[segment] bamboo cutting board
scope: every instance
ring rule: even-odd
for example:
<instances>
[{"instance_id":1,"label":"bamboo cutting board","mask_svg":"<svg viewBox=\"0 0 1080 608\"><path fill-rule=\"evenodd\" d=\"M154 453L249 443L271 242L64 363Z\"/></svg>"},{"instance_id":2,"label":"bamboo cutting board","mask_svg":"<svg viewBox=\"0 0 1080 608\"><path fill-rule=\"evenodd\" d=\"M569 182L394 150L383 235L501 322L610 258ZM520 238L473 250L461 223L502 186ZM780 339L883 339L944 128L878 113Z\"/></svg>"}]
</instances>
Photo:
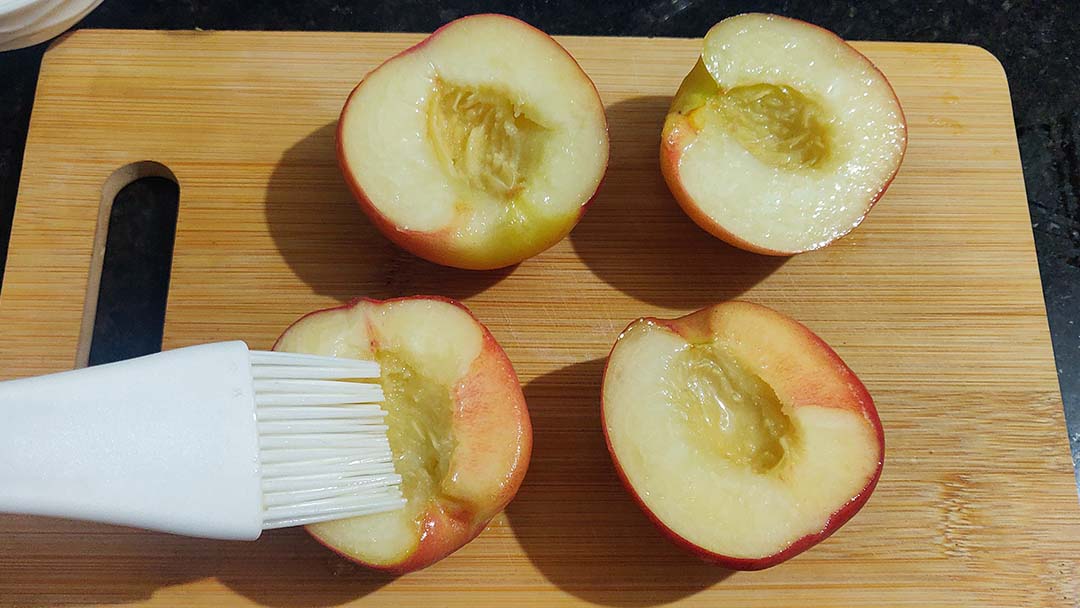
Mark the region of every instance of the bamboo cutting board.
<instances>
[{"instance_id":1,"label":"bamboo cutting board","mask_svg":"<svg viewBox=\"0 0 1080 608\"><path fill-rule=\"evenodd\" d=\"M379 236L354 205L335 167L334 122L348 91L372 66L421 38L412 34L374 34L80 31L54 46L45 56L31 123L0 307L0 374L10 378L71 368L85 353L107 204L117 189L140 173L171 172L180 185L180 208L165 331L165 348L232 337L264 349L298 315L360 295L383 297L427 293L464 299L504 346L521 377L536 431L531 469L517 498L478 540L430 569L394 580L351 566L296 530L269 533L254 544L202 541L104 526L24 517L0 516L0 606L138 604L164 606L542 606L592 604L606 606L1074 606L1080 603L1080 520L1005 77L997 60L976 47L934 44L859 43L894 83L909 118L910 148L899 177L862 227L830 248L784 260L740 253L703 234L677 209L656 166L659 131L670 97L699 52L696 40L560 38L598 85L611 122L612 160L601 194L572 235L553 249L504 272L468 272L437 267L403 253ZM630 501L616 480L600 433L598 396L603 360L620 329L639 315L672 316L736 296L763 303L800 319L835 347L875 396L887 433L887 461L879 487L865 509L831 539L780 567L757 573L730 573L698 562L667 543Z\"/></svg>"}]
</instances>

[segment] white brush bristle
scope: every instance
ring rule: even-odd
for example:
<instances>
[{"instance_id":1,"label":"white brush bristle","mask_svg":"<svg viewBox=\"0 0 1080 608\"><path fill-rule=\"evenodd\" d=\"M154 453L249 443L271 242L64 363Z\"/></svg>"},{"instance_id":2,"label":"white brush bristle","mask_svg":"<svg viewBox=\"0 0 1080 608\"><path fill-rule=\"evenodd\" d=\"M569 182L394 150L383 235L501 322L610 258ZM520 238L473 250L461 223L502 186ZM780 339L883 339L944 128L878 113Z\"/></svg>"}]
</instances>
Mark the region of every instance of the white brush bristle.
<instances>
[{"instance_id":1,"label":"white brush bristle","mask_svg":"<svg viewBox=\"0 0 1080 608\"><path fill-rule=\"evenodd\" d=\"M386 413L380 406L384 396L379 384L355 381L378 379L381 370L375 362L287 353L252 351L251 356L259 437L264 510L263 529L286 527L394 510L405 504L400 488L401 478L396 473L383 419Z\"/></svg>"}]
</instances>

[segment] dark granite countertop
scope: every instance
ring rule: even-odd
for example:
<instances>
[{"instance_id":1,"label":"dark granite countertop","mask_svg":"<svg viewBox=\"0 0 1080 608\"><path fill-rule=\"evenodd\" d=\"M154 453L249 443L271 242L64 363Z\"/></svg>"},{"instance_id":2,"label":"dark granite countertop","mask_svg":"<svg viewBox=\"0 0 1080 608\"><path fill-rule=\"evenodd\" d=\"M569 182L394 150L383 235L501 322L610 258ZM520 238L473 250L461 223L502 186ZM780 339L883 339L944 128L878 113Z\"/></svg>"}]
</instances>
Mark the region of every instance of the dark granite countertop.
<instances>
[{"instance_id":1,"label":"dark granite countertop","mask_svg":"<svg viewBox=\"0 0 1080 608\"><path fill-rule=\"evenodd\" d=\"M832 1L820 0L731 1L679 0L635 0L620 2L529 1L507 2L396 0L392 2L350 2L327 0L249 2L238 0L107 0L79 26L93 28L388 31L429 32L455 17L480 12L511 13L553 34L699 37L720 18L747 11L775 12L819 24L848 39L959 42L984 46L1002 61L1009 79L1030 208L1074 462L1080 462L1080 105L1080 18L1072 1L1012 0L932 0L916 3L897 0ZM43 45L0 55L0 258L5 256L26 133Z\"/></svg>"}]
</instances>

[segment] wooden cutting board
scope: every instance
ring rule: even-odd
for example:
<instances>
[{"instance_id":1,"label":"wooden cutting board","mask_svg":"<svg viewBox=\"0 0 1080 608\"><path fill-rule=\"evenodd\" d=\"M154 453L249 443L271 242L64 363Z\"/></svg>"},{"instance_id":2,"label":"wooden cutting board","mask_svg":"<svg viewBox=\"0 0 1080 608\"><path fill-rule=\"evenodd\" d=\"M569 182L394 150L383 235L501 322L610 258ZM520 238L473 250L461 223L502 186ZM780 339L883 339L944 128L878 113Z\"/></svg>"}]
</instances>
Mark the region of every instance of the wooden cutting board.
<instances>
[{"instance_id":1,"label":"wooden cutting board","mask_svg":"<svg viewBox=\"0 0 1080 608\"><path fill-rule=\"evenodd\" d=\"M1080 515L1044 309L1005 75L995 58L976 47L940 44L858 43L894 84L909 118L910 149L898 179L861 228L832 247L785 261L736 251L703 234L677 209L656 166L659 131L670 97L698 54L699 40L560 37L599 86L610 120L612 160L600 197L571 236L551 250L508 271L468 272L437 267L401 252L381 237L354 206L334 163L334 120L350 88L377 63L421 38L405 34L80 31L54 46L45 56L32 118L0 308L0 375L11 378L71 368L84 353L93 310L99 224L113 192L136 175L168 168L180 184L180 206L165 334L165 348L235 337L264 348L298 315L360 295L383 297L427 293L464 299L505 347L522 380L535 428L535 454L517 500L473 543L430 569L393 580L350 565L296 530L269 533L256 543L218 543L102 526L25 517L0 517L0 606L138 604L168 606L542 606L563 605L650 606L670 603L717 606L1074 606L1080 601ZM731 573L700 563L667 543L628 499L613 473L600 431L598 399L603 360L620 329L640 315L674 316L731 297L758 301L798 318L832 344L874 394L887 434L887 459L880 485L867 506L834 537L788 563L760 573Z\"/></svg>"}]
</instances>

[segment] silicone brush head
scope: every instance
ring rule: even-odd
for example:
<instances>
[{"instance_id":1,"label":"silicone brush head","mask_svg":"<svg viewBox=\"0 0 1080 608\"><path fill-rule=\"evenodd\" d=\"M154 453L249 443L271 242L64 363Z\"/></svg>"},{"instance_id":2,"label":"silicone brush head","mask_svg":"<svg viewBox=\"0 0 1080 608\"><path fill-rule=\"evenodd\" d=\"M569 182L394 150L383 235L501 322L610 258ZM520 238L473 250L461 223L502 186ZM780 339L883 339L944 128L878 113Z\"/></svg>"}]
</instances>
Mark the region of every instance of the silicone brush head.
<instances>
[{"instance_id":1,"label":"silicone brush head","mask_svg":"<svg viewBox=\"0 0 1080 608\"><path fill-rule=\"evenodd\" d=\"M384 418L386 413L379 405L383 400L379 366L376 362L287 353L251 351L251 362L259 443L264 529L286 527L394 510L406 504L400 489L401 477L395 472Z\"/></svg>"}]
</instances>

